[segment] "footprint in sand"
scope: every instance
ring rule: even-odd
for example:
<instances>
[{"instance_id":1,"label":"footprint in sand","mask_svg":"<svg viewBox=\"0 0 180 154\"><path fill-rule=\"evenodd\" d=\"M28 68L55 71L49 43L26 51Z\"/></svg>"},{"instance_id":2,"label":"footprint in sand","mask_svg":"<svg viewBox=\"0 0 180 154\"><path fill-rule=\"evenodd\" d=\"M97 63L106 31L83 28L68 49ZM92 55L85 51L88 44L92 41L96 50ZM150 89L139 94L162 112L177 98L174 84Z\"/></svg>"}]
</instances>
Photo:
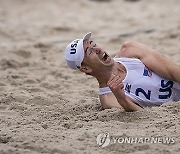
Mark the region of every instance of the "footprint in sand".
<instances>
[{"instance_id":1,"label":"footprint in sand","mask_svg":"<svg viewBox=\"0 0 180 154\"><path fill-rule=\"evenodd\" d=\"M19 49L19 50L15 52L15 54L26 59L31 57L31 52L21 49Z\"/></svg>"}]
</instances>

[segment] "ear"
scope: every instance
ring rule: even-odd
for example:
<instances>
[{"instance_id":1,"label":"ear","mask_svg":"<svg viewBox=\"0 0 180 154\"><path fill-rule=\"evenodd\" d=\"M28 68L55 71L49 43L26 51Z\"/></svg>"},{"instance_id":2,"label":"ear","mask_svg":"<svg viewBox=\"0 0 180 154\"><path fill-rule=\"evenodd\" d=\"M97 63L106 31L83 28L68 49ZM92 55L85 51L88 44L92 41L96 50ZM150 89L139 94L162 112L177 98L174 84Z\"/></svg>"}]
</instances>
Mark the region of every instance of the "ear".
<instances>
[{"instance_id":1,"label":"ear","mask_svg":"<svg viewBox=\"0 0 180 154\"><path fill-rule=\"evenodd\" d=\"M86 66L81 66L80 69L80 71L86 73L87 74L91 74L92 73L92 69L90 67Z\"/></svg>"}]
</instances>

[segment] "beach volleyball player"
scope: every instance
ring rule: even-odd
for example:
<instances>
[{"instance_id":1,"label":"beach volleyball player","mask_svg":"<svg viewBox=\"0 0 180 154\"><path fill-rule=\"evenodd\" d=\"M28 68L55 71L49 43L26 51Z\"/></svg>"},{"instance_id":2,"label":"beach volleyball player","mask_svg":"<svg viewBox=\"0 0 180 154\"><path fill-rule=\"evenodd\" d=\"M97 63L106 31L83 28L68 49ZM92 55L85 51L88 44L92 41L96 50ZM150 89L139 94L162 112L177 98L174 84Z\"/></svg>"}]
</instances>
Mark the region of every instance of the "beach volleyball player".
<instances>
[{"instance_id":1,"label":"beach volleyball player","mask_svg":"<svg viewBox=\"0 0 180 154\"><path fill-rule=\"evenodd\" d=\"M180 66L174 63L164 56L157 51L141 43L137 42L128 42L124 43L119 51L113 59L104 49L103 49L98 46L95 42L90 39L92 33L88 33L81 39L77 39L73 41L66 47L65 56L66 61L68 66L73 69L78 70L92 76L96 78L99 84L99 97L103 108L107 108L116 107L120 108L123 107L127 111L135 111L140 110L145 107L159 106L164 103L172 101L180 101Z\"/></svg>"}]
</instances>

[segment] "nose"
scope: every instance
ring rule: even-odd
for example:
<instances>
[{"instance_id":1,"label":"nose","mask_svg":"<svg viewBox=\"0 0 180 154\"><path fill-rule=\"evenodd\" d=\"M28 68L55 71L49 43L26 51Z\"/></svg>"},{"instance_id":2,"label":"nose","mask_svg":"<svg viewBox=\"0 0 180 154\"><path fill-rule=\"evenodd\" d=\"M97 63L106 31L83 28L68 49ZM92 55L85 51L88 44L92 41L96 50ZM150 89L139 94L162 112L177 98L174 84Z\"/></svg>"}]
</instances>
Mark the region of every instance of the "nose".
<instances>
[{"instance_id":1,"label":"nose","mask_svg":"<svg viewBox=\"0 0 180 154\"><path fill-rule=\"evenodd\" d=\"M93 47L93 48L97 55L101 50L101 49L97 47Z\"/></svg>"}]
</instances>

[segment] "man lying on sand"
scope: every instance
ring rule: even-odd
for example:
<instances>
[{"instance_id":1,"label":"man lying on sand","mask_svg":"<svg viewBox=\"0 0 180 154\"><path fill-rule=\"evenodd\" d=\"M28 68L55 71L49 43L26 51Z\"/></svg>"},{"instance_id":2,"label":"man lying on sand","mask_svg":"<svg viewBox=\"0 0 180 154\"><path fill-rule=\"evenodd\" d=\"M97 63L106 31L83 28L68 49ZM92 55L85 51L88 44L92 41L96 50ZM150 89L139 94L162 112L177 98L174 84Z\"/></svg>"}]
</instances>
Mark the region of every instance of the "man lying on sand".
<instances>
[{"instance_id":1,"label":"man lying on sand","mask_svg":"<svg viewBox=\"0 0 180 154\"><path fill-rule=\"evenodd\" d=\"M127 111L135 111L140 110L144 107L149 106L157 106L170 101L176 101L180 100L180 67L162 55L157 51L141 43L135 42L127 42L123 44L121 49L114 58L110 57L106 51L101 48L90 39L92 33L88 33L81 39L77 39L71 42L66 48L65 58L67 63L70 68L78 70L92 76L96 78L99 84L99 97L103 108L122 107Z\"/></svg>"}]
</instances>

